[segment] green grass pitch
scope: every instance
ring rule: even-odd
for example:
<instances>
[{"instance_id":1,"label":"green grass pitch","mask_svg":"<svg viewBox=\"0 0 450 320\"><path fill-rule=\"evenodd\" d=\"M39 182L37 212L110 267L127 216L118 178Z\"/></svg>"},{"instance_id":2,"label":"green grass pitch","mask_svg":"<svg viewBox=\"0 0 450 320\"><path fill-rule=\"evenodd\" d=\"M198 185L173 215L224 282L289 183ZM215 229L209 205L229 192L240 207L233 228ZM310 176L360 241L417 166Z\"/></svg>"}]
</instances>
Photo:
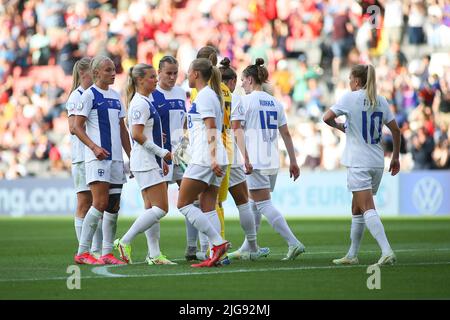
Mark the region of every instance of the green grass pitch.
<instances>
[{"instance_id":1,"label":"green grass pitch","mask_svg":"<svg viewBox=\"0 0 450 320\"><path fill-rule=\"evenodd\" d=\"M383 219L387 235L398 258L398 265L381 267L381 289L368 290L367 285L367 267L378 260L380 254L377 244L366 229L359 256L361 265L340 267L332 266L331 259L345 255L348 246L350 219L287 219L294 232L306 246L307 252L294 261L280 261L287 250L284 240L263 220L258 240L260 245L270 247L272 255L259 261L236 261L227 266L211 268L194 269L183 259L185 244L185 228L183 220L169 219L161 221L161 251L179 264L174 266L149 266L142 263L146 253L146 242L143 234L134 240L133 257L135 265L115 267L81 266L81 290L68 290L67 285L67 267L73 264L73 256L77 246L72 218L0 218L0 299L252 299L450 299L450 218L440 218L411 218ZM226 236L234 246L231 250L238 249L244 235L237 220L226 220ZM123 235L133 220L120 217L117 235Z\"/></svg>"}]
</instances>

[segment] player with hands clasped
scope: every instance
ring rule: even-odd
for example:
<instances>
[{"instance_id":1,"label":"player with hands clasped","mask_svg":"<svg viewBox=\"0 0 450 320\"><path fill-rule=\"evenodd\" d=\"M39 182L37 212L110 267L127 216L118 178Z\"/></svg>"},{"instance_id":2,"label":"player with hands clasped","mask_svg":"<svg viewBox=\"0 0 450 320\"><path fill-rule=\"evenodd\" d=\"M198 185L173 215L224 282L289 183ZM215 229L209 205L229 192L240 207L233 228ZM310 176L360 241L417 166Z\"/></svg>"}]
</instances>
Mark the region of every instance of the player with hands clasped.
<instances>
[{"instance_id":1,"label":"player with hands clasped","mask_svg":"<svg viewBox=\"0 0 450 320\"><path fill-rule=\"evenodd\" d=\"M392 264L396 262L396 257L387 239L383 225L374 205L373 196L377 192L382 178L384 167L384 153L381 143L383 123L389 128L393 136L393 152L389 170L394 177L400 170L399 156L400 142L400 131L394 117L389 108L387 101L384 97L377 95L375 70L372 65L357 65L352 68L349 79L351 91L343 95L336 104L327 111L323 117L324 122L346 134L346 144L341 163L347 167L347 181L348 189L353 193L352 206L352 220L350 236L351 244L348 252L343 258L332 260L335 265L359 263L357 256L364 231L366 226L381 248L382 255L377 264L379 265ZM337 123L335 118L345 114L346 118L346 123Z\"/></svg>"}]
</instances>

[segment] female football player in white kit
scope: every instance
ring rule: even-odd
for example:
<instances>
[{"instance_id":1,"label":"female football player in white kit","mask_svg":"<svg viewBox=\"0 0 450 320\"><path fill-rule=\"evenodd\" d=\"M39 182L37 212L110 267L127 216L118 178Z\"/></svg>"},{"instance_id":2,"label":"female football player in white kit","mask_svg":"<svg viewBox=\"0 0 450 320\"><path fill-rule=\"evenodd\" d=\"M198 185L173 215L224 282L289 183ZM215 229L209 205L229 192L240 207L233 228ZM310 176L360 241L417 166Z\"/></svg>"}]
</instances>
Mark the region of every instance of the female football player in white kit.
<instances>
[{"instance_id":1,"label":"female football player in white kit","mask_svg":"<svg viewBox=\"0 0 450 320\"><path fill-rule=\"evenodd\" d=\"M396 257L389 244L380 218L375 208L373 197L379 188L384 168L384 153L381 143L383 123L389 128L393 136L393 151L389 169L392 176L396 175L400 169L399 157L400 139L400 132L398 126L385 98L377 94L375 68L371 65L357 65L352 68L349 79L351 92L345 93L334 106L327 111L323 117L325 123L346 133L346 144L341 163L347 167L347 181L348 189L353 193L352 206L352 220L350 236L351 245L347 254L342 258L333 260L333 264L358 264L357 256L364 230L366 226L379 245L382 251L382 255L377 264L382 265L395 263ZM344 114L346 118L346 123L336 123L335 118Z\"/></svg>"},{"instance_id":2,"label":"female football player in white kit","mask_svg":"<svg viewBox=\"0 0 450 320\"><path fill-rule=\"evenodd\" d=\"M91 58L85 57L76 62L73 68L72 79L72 86L67 103L68 119L69 128L71 135L72 176L74 181L74 186L77 197L77 207L74 221L76 234L79 243L84 218L92 203L92 196L89 187L86 183L84 155L84 145L77 137L74 133L74 126L77 107L81 101L81 95L86 89L92 85L92 78L90 70L90 66ZM91 253L97 258L101 256L102 242L102 232L101 223L99 223L92 242Z\"/></svg>"},{"instance_id":3,"label":"female football player in white kit","mask_svg":"<svg viewBox=\"0 0 450 320\"><path fill-rule=\"evenodd\" d=\"M305 251L304 245L295 237L281 213L272 205L270 192L274 190L275 183L279 166L278 136L279 132L285 144L289 156L290 164L289 172L294 181L300 176L300 170L296 160L292 139L289 132L284 112L283 107L274 97L263 91L262 85L268 81L268 72L264 66L264 59L257 58L255 64L244 69L242 76L242 86L246 93L241 99L245 114L245 123L246 147L253 170L251 174L246 177L251 199L256 207L255 216L256 230L258 230L261 220L261 215L265 216L270 224L286 241L288 245L288 253L282 260L292 260ZM245 247L241 247L238 251L229 255L240 257L240 250L244 251Z\"/></svg>"},{"instance_id":4,"label":"female football player in white kit","mask_svg":"<svg viewBox=\"0 0 450 320\"><path fill-rule=\"evenodd\" d=\"M247 242L244 248L240 252L239 259L246 259L255 260L261 257L266 257L270 252L269 248L258 248L256 236L257 231L255 225L255 220L253 212L257 208L254 208L254 202L249 202L248 188L246 181L246 175L251 174L253 170L245 145L245 136L243 128L243 124L245 121L245 113L242 105L240 95L232 93L231 114L230 119L231 121L233 150L232 155L228 189L238 209L240 222L241 226L244 231ZM225 57L220 63L219 69L222 75L222 82L229 88L230 92L234 92L237 82L237 74L230 65L231 61ZM238 258L237 255L228 254L229 259Z\"/></svg>"},{"instance_id":5,"label":"female football player in white kit","mask_svg":"<svg viewBox=\"0 0 450 320\"><path fill-rule=\"evenodd\" d=\"M129 135L124 121L125 111L120 100L120 94L109 87L115 81L115 66L112 60L104 56L97 56L92 59L90 68L92 73L94 84L83 93L75 121L75 134L85 145L85 155L86 181L89 185L92 194L93 202L84 220L80 240L78 253L75 257L76 262L82 264L124 264L126 263L114 257L112 253L120 204L120 197L122 186L126 181L122 151L122 147L129 157L131 149ZM88 253L94 233L102 216L103 216L103 234L102 255L98 260Z\"/></svg>"},{"instance_id":6,"label":"female football player in white kit","mask_svg":"<svg viewBox=\"0 0 450 320\"><path fill-rule=\"evenodd\" d=\"M191 265L195 267L213 267L229 248L229 242L220 237L220 223L210 223L214 219L218 221L217 213L215 207L218 189L221 183L228 161L226 151L220 136L223 123L223 97L220 87L221 79L220 72L208 59L200 58L195 60L191 63L188 73L189 86L197 89L198 93L188 114L187 123L189 134L189 152L191 156L191 160L184 174L180 188L177 206L180 211L197 230L206 234L212 244L212 256L201 263ZM200 202L200 209L194 206L194 201L198 198Z\"/></svg>"},{"instance_id":7,"label":"female football player in white kit","mask_svg":"<svg viewBox=\"0 0 450 320\"><path fill-rule=\"evenodd\" d=\"M161 58L158 67L158 83L155 90L150 93L150 97L156 110L161 118L162 130L164 137L164 142L163 147L172 153L183 143L187 146L187 141L182 138L186 129L186 92L179 86L175 84L178 76L178 62L173 56L165 56ZM184 170L180 164L173 163L171 159L167 161L169 170L168 174L164 176L164 180L169 183L176 183L180 186ZM148 256L157 256L149 249L159 247L160 223L157 222L145 232L149 250Z\"/></svg>"},{"instance_id":8,"label":"female football player in white kit","mask_svg":"<svg viewBox=\"0 0 450 320\"><path fill-rule=\"evenodd\" d=\"M130 264L132 263L131 252L131 242L138 234L147 230L165 216L168 210L168 202L167 187L164 178L168 171L168 165L164 162L171 160L171 152L163 147L163 135L160 117L149 95L155 90L157 82L157 75L153 66L141 63L130 68L127 80L127 92L128 120L133 142L130 161L130 168L140 188L144 202L145 209L122 238L118 239L114 242L115 246L119 251L122 260ZM149 265L162 264L176 264L169 260L160 252L159 243L159 231L158 239L148 244L155 247L149 248L151 255L147 256L146 261Z\"/></svg>"}]
</instances>

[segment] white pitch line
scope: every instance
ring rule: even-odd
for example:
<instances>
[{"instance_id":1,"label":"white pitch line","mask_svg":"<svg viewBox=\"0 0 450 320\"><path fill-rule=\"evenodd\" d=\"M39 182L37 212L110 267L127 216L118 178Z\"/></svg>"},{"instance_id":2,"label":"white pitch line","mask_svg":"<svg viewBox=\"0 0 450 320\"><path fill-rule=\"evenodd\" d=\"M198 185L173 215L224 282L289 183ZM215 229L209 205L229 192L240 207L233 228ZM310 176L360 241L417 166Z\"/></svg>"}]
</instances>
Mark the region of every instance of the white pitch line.
<instances>
[{"instance_id":1,"label":"white pitch line","mask_svg":"<svg viewBox=\"0 0 450 320\"><path fill-rule=\"evenodd\" d=\"M220 274L245 273L261 272L290 271L312 270L331 269L338 269L361 268L365 268L370 265L359 265L337 266L333 266L313 266L291 267L262 268L258 269L248 269L222 270L203 272L185 272L156 274L128 275L121 275L115 274L114 277L129 278L163 277L178 276L196 276ZM63 280L67 280L67 277L53 277L49 278L42 278L38 279L34 278L26 279L2 279L0 282L21 282L40 281ZM436 265L450 265L450 261L444 261L442 262L425 262L411 263L397 264L393 267L423 266ZM81 280L90 279L111 279L111 277L106 276L82 276Z\"/></svg>"},{"instance_id":2,"label":"white pitch line","mask_svg":"<svg viewBox=\"0 0 450 320\"><path fill-rule=\"evenodd\" d=\"M123 267L127 265L117 265L113 266L104 266L91 268L91 271L100 276L82 276L82 279L97 279L108 278L141 277L167 276L186 275L200 275L220 273L251 272L258 272L284 270L299 270L320 269L341 268L337 266L297 267L288 269L284 268L268 269L228 270L201 272L202 273L196 272L169 274L134 275L115 274L108 271L109 268ZM0 279L0 282L21 282L40 281L63 280L67 280L67 277L62 276L58 277L38 278L10 279ZM437 248L431 249L423 248L421 249L396 249L395 252L411 252L434 251L450 251L450 248ZM312 252L306 252L302 255L309 255L332 254L345 252L344 251ZM426 263L423 265L446 264L450 264L450 262L440 262L436 263ZM361 253L374 253L379 252L378 250L362 251ZM422 265L422 263L416 264L395 264L399 266L418 265ZM186 259L179 258L177 259L173 259L173 261L183 261ZM272 254L269 256L284 256L284 254ZM346 267L363 267L363 265L356 265L354 266L343 266ZM140 262L132 264L135 265L143 264L146 262Z\"/></svg>"}]
</instances>

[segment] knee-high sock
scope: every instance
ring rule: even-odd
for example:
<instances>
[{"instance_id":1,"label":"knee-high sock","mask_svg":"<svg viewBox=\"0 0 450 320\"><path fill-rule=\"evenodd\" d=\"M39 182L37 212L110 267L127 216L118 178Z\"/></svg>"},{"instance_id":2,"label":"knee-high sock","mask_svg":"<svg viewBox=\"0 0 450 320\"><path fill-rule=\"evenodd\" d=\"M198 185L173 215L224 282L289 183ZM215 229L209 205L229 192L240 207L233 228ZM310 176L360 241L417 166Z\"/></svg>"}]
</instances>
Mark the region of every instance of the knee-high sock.
<instances>
[{"instance_id":1,"label":"knee-high sock","mask_svg":"<svg viewBox=\"0 0 450 320\"><path fill-rule=\"evenodd\" d=\"M351 244L349 250L347 254L347 257L352 258L357 256L360 246L361 241L364 233L365 227L365 223L363 215L353 215L352 218L351 230L350 234Z\"/></svg>"},{"instance_id":2,"label":"knee-high sock","mask_svg":"<svg viewBox=\"0 0 450 320\"><path fill-rule=\"evenodd\" d=\"M134 238L140 233L144 232L163 217L165 216L166 212L158 207L154 206L151 208L147 209L138 217L130 228L122 238L121 241L125 244L131 243Z\"/></svg>"},{"instance_id":3,"label":"knee-high sock","mask_svg":"<svg viewBox=\"0 0 450 320\"><path fill-rule=\"evenodd\" d=\"M102 255L104 255L112 253L113 249L113 244L115 237L117 226L118 213L113 214L105 211L103 217L103 226L102 224L103 232L103 240Z\"/></svg>"},{"instance_id":4,"label":"knee-high sock","mask_svg":"<svg viewBox=\"0 0 450 320\"><path fill-rule=\"evenodd\" d=\"M98 223L97 228L94 234L91 248L91 252L95 252L96 253L101 254L102 248L103 234L102 227L103 221L101 218Z\"/></svg>"},{"instance_id":5,"label":"knee-high sock","mask_svg":"<svg viewBox=\"0 0 450 320\"><path fill-rule=\"evenodd\" d=\"M190 223L187 217L185 217L186 230L187 246L190 247L197 247L198 234L198 230L193 226L191 222Z\"/></svg>"},{"instance_id":6,"label":"knee-high sock","mask_svg":"<svg viewBox=\"0 0 450 320\"><path fill-rule=\"evenodd\" d=\"M81 253L89 252L94 234L97 228L98 223L102 216L102 213L92 206L91 206L86 215L84 219L80 237L79 247L78 250L78 254L83 254Z\"/></svg>"},{"instance_id":7,"label":"knee-high sock","mask_svg":"<svg viewBox=\"0 0 450 320\"><path fill-rule=\"evenodd\" d=\"M257 246L256 237L257 239L255 223L255 218L252 212L250 203L246 203L238 206L240 222L241 226L246 236L245 240L248 244L250 252L255 252L258 250Z\"/></svg>"},{"instance_id":8,"label":"knee-high sock","mask_svg":"<svg viewBox=\"0 0 450 320\"><path fill-rule=\"evenodd\" d=\"M378 243L382 251L382 255L386 255L391 254L392 250L386 236L385 232L384 227L378 214L375 209L370 209L363 214L365 223L371 234L375 239Z\"/></svg>"},{"instance_id":9,"label":"knee-high sock","mask_svg":"<svg viewBox=\"0 0 450 320\"><path fill-rule=\"evenodd\" d=\"M80 239L84 218L80 218L75 216L74 219L74 224L77 240L79 243Z\"/></svg>"},{"instance_id":10,"label":"knee-high sock","mask_svg":"<svg viewBox=\"0 0 450 320\"><path fill-rule=\"evenodd\" d=\"M258 232L260 227L262 216L260 212L258 212L255 202L253 200L249 200L249 209L253 216L254 220L256 235ZM251 249L250 245L247 239L245 237L244 241L239 250L242 251L250 251Z\"/></svg>"},{"instance_id":11,"label":"knee-high sock","mask_svg":"<svg viewBox=\"0 0 450 320\"><path fill-rule=\"evenodd\" d=\"M157 222L153 224L150 228L145 231L145 233L147 241L148 249L148 253L149 257L154 258L158 257L161 254L159 240L160 242L160 223L158 220Z\"/></svg>"},{"instance_id":12,"label":"knee-high sock","mask_svg":"<svg viewBox=\"0 0 450 320\"><path fill-rule=\"evenodd\" d=\"M186 216L193 225L201 232L205 233L208 237L211 242L215 245L219 245L224 243L224 241L219 234L214 228L211 224L206 216L201 210L197 208L192 204L191 204L179 209L182 214Z\"/></svg>"},{"instance_id":13,"label":"knee-high sock","mask_svg":"<svg viewBox=\"0 0 450 320\"><path fill-rule=\"evenodd\" d=\"M287 223L285 219L279 211L272 205L271 200L262 201L256 202L256 206L259 212L265 216L275 231L279 233L287 242L289 246L298 245L300 242L295 236L292 232Z\"/></svg>"},{"instance_id":14,"label":"knee-high sock","mask_svg":"<svg viewBox=\"0 0 450 320\"><path fill-rule=\"evenodd\" d=\"M215 231L221 234L221 223L218 215L215 209L214 211L206 212L205 213L205 214L213 227ZM212 242L209 242L209 247L212 248L213 246ZM210 253L211 257L213 253L211 249Z\"/></svg>"}]
</instances>

